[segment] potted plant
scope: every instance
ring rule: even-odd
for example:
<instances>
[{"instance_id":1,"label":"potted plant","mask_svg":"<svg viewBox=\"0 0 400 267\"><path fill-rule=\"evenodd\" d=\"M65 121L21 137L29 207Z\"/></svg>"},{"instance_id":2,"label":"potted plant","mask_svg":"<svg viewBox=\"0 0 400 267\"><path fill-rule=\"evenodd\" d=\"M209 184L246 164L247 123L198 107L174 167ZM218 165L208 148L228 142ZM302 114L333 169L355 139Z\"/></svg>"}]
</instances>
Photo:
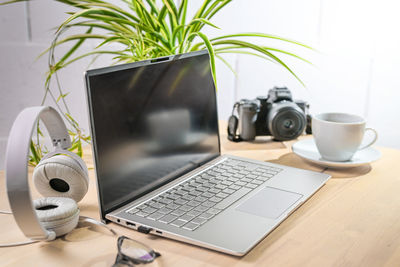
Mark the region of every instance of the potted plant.
<instances>
[{"instance_id":1,"label":"potted plant","mask_svg":"<svg viewBox=\"0 0 400 267\"><path fill-rule=\"evenodd\" d=\"M76 10L68 13L70 17L60 25L50 46L42 55L48 53L49 59L49 68L45 83L45 90L42 105L49 95L70 126L70 133L73 139L72 151L82 156L82 142L90 142L90 136L85 135L81 130L78 123L71 115L65 98L68 94L63 91L58 80L57 72L82 58L107 54L112 55L115 64L132 62L147 59L205 49L209 50L212 71L215 80L215 60L219 59L232 69L222 55L230 53L253 55L277 63L287 70L298 80L302 83L296 75L276 54L284 54L295 57L308 63L308 61L290 52L277 48L256 44L244 39L275 39L298 46L309 47L301 43L281 37L262 33L249 32L226 35L210 38L204 33L204 27L219 28L211 22L213 17L233 0L216 0L192 1L191 4L198 4L199 8L191 18L187 17L189 0L181 0L178 5L172 0L164 0L160 1L152 0L121 0L121 6L99 0L55 0L72 7ZM38 127L38 135L36 143L32 142L31 149L31 163L34 165L38 163L45 148L39 142L40 129ZM66 43L73 43L72 47L57 61L54 56L56 47ZM97 47L89 52L79 54L79 47L88 40L97 40ZM81 34L69 33L72 28L81 30ZM3 4L18 2L29 0L14 0ZM120 48L116 50L112 43L118 43ZM52 80L56 80L55 86L50 86Z\"/></svg>"}]
</instances>

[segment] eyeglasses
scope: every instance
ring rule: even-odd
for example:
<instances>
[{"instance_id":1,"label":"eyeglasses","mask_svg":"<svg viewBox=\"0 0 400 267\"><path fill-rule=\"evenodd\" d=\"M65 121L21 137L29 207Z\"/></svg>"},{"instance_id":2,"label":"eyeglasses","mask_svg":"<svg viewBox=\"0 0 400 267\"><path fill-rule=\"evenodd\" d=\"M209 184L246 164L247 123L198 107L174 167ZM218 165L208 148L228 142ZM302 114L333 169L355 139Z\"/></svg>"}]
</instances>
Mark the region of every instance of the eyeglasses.
<instances>
[{"instance_id":1,"label":"eyeglasses","mask_svg":"<svg viewBox=\"0 0 400 267\"><path fill-rule=\"evenodd\" d=\"M158 257L162 255L145 245L137 241L131 239L125 236L120 236L117 241L118 247L118 254L114 263L113 267L122 266L134 266L134 264L149 263L153 261L153 260Z\"/></svg>"}]
</instances>

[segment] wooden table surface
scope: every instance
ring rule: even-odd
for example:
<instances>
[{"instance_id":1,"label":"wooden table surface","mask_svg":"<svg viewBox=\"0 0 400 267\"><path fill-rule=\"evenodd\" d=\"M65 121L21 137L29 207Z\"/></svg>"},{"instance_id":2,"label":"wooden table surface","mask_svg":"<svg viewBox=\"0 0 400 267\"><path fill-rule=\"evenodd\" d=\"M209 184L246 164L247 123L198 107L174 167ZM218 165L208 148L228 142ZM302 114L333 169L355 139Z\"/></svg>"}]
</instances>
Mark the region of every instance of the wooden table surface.
<instances>
[{"instance_id":1,"label":"wooden table surface","mask_svg":"<svg viewBox=\"0 0 400 267\"><path fill-rule=\"evenodd\" d=\"M291 142L273 142L266 138L261 138L253 143L231 143L222 135L222 152L331 174L332 178L314 195L244 257L236 257L172 240L140 233L112 223L108 224L120 235L125 235L142 242L160 252L162 256L148 266L297 266L400 266L400 150L379 147L383 157L377 162L360 167L342 170L328 169L309 164L291 152ZM41 242L24 246L9 248L0 248L0 266L111 266L116 256L116 238L96 229L86 227L77 229L63 237L51 242ZM79 204L82 215L99 218L98 204L92 158L88 147L84 158L90 170L90 191ZM26 240L15 223L12 215L0 215L0 243L16 242ZM0 211L9 209L8 201L5 191L4 171L0 171ZM40 197L31 185L34 198Z\"/></svg>"}]
</instances>

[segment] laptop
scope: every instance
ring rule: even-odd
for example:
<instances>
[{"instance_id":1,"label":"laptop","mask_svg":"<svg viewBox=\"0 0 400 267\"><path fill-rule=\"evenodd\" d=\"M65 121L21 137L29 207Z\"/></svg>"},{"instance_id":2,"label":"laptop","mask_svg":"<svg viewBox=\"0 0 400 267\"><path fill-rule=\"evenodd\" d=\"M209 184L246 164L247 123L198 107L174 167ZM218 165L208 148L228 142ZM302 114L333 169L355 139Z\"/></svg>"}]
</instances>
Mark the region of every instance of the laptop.
<instances>
[{"instance_id":1,"label":"laptop","mask_svg":"<svg viewBox=\"0 0 400 267\"><path fill-rule=\"evenodd\" d=\"M218 124L216 93L210 66L210 59L207 50L188 53L86 71L85 75L95 167L101 216L104 222L113 222L138 231L181 241L233 255L243 256L329 180L330 175L229 155L221 155Z\"/></svg>"}]
</instances>

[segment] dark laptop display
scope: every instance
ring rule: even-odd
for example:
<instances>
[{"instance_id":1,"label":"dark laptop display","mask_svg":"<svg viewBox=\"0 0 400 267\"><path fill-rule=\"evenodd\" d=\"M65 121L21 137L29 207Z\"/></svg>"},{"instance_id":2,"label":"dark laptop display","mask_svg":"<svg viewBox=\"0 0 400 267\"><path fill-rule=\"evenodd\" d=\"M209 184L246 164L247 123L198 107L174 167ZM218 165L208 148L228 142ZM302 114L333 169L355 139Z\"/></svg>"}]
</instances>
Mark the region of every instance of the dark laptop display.
<instances>
[{"instance_id":1,"label":"dark laptop display","mask_svg":"<svg viewBox=\"0 0 400 267\"><path fill-rule=\"evenodd\" d=\"M93 135L93 143L102 212L102 216L128 202L133 200L214 158L219 155L219 144L215 89L210 69L208 53L202 52L194 56L174 56L172 60L163 62L162 60L148 61L88 71L86 77L89 105Z\"/></svg>"}]
</instances>

